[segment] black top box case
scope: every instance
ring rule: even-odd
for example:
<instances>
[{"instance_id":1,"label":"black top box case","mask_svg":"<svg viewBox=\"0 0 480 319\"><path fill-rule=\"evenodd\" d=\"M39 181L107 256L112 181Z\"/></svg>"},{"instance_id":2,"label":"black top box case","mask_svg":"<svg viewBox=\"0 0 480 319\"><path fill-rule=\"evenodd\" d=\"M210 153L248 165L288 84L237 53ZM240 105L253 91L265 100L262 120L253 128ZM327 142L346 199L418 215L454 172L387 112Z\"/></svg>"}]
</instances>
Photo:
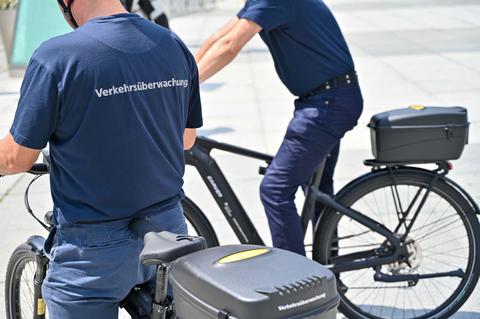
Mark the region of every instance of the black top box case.
<instances>
[{"instance_id":1,"label":"black top box case","mask_svg":"<svg viewBox=\"0 0 480 319\"><path fill-rule=\"evenodd\" d=\"M394 110L374 115L370 122L372 150L374 157L378 162L393 163L432 163L457 159L461 156L464 147L468 142L468 131L469 127L467 110L462 107L435 107L411 106L407 108Z\"/></svg>"}]
</instances>

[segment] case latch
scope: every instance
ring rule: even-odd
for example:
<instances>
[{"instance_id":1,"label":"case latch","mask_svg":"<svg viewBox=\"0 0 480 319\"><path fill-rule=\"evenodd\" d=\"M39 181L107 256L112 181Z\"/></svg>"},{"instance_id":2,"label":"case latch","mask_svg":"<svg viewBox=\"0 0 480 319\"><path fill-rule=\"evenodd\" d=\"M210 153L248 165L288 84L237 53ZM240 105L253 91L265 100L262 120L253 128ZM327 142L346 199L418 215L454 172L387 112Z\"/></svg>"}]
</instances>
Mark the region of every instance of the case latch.
<instances>
[{"instance_id":1,"label":"case latch","mask_svg":"<svg viewBox=\"0 0 480 319\"><path fill-rule=\"evenodd\" d=\"M454 130L447 126L446 128L445 126L445 131L447 139L450 140L454 138Z\"/></svg>"}]
</instances>

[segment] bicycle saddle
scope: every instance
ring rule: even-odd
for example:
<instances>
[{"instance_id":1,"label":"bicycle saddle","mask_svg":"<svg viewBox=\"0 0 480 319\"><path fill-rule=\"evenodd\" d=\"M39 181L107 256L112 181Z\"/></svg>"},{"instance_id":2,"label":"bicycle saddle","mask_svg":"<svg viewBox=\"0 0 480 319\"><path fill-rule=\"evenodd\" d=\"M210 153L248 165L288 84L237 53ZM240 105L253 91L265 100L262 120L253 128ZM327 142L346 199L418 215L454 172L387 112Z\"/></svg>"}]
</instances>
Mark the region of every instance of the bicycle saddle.
<instances>
[{"instance_id":1,"label":"bicycle saddle","mask_svg":"<svg viewBox=\"0 0 480 319\"><path fill-rule=\"evenodd\" d=\"M185 236L167 232L162 232L158 233L154 232L149 232L144 237L144 247L140 255L140 261L145 265L152 265L169 264L181 257L206 248L206 242L203 237Z\"/></svg>"},{"instance_id":2,"label":"bicycle saddle","mask_svg":"<svg viewBox=\"0 0 480 319\"><path fill-rule=\"evenodd\" d=\"M141 218L139 219L135 219L130 223L129 228L140 238L144 238L144 247L140 255L140 261L145 265L153 265L168 264L181 257L206 248L206 240L202 237L185 236L159 230L155 225Z\"/></svg>"}]
</instances>

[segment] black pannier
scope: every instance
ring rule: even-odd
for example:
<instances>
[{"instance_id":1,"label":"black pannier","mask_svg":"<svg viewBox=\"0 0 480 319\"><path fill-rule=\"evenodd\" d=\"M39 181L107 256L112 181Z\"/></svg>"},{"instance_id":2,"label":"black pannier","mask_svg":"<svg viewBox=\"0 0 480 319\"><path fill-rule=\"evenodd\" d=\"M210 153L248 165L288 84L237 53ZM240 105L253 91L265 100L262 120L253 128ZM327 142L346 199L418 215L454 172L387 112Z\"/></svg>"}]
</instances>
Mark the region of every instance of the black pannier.
<instances>
[{"instance_id":1,"label":"black pannier","mask_svg":"<svg viewBox=\"0 0 480 319\"><path fill-rule=\"evenodd\" d=\"M461 155L465 146L468 142L468 133L469 123L466 109L462 107L436 107L410 106L409 108L399 109L378 114L373 116L370 122L372 151L376 160L380 162L409 163L428 163L458 159Z\"/></svg>"},{"instance_id":2,"label":"black pannier","mask_svg":"<svg viewBox=\"0 0 480 319\"><path fill-rule=\"evenodd\" d=\"M180 258L173 264L170 278L174 293L177 317L181 319L277 319L284 318L335 319L339 302L334 275L328 269L313 261L299 255L283 250L251 245L234 245L212 248Z\"/></svg>"}]
</instances>

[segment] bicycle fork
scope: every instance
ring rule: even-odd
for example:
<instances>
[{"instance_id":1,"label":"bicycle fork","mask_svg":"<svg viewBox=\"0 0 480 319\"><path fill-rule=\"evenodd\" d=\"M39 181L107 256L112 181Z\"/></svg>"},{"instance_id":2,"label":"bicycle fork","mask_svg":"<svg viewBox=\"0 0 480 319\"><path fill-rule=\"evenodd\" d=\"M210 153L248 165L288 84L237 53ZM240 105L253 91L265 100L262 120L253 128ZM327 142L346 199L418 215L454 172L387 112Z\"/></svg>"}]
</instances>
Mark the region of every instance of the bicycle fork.
<instances>
[{"instance_id":1,"label":"bicycle fork","mask_svg":"<svg viewBox=\"0 0 480 319\"><path fill-rule=\"evenodd\" d=\"M42 293L42 286L46 275L47 269L47 265L49 261L42 249L36 251L36 268L34 280L34 314L33 319L45 319L46 309L46 305Z\"/></svg>"}]
</instances>

